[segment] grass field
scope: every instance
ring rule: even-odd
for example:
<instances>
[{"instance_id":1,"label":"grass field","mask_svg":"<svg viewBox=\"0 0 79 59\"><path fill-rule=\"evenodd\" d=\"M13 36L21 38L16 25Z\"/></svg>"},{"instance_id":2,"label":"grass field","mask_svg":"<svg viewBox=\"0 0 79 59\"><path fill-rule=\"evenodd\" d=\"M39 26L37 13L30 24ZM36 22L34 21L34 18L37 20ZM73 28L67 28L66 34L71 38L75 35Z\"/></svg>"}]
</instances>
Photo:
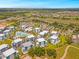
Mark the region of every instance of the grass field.
<instances>
[{"instance_id":1,"label":"grass field","mask_svg":"<svg viewBox=\"0 0 79 59\"><path fill-rule=\"evenodd\" d=\"M79 59L79 49L73 48L76 47L78 47L79 48L79 46L77 45L71 45L73 46L75 47L70 47L69 48L66 56L65 59ZM60 59L63 55L65 51L65 50L68 45L65 45L61 47L56 49L57 53L57 55L56 59Z\"/></svg>"},{"instance_id":2,"label":"grass field","mask_svg":"<svg viewBox=\"0 0 79 59\"><path fill-rule=\"evenodd\" d=\"M65 59L79 59L79 50L72 47L70 47L67 54Z\"/></svg>"},{"instance_id":3,"label":"grass field","mask_svg":"<svg viewBox=\"0 0 79 59\"><path fill-rule=\"evenodd\" d=\"M75 24L79 25L79 20L73 20L75 19L69 20L58 19L48 18L44 19L42 18L38 18L43 21L43 20L50 23L56 22L66 24L71 24L69 23L74 24Z\"/></svg>"}]
</instances>

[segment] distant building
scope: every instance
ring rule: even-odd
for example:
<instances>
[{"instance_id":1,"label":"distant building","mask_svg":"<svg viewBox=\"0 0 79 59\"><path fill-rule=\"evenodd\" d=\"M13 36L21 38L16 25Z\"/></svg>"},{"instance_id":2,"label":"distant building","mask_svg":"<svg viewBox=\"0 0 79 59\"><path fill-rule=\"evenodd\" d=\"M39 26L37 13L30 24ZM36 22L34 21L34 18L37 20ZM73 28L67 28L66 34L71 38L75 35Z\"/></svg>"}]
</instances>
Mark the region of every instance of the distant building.
<instances>
[{"instance_id":1,"label":"distant building","mask_svg":"<svg viewBox=\"0 0 79 59\"><path fill-rule=\"evenodd\" d=\"M22 25L21 28L23 31L26 27L26 25Z\"/></svg>"},{"instance_id":2,"label":"distant building","mask_svg":"<svg viewBox=\"0 0 79 59\"><path fill-rule=\"evenodd\" d=\"M79 35L72 35L72 42L75 43L79 43Z\"/></svg>"},{"instance_id":3,"label":"distant building","mask_svg":"<svg viewBox=\"0 0 79 59\"><path fill-rule=\"evenodd\" d=\"M3 51L2 59L15 59L16 55L17 55L17 51L15 49L11 48L12 49L9 49L4 52Z\"/></svg>"},{"instance_id":4,"label":"distant building","mask_svg":"<svg viewBox=\"0 0 79 59\"><path fill-rule=\"evenodd\" d=\"M29 32L33 30L32 27L27 27L27 29L26 27L24 31L26 32Z\"/></svg>"},{"instance_id":5,"label":"distant building","mask_svg":"<svg viewBox=\"0 0 79 59\"><path fill-rule=\"evenodd\" d=\"M21 45L22 46L22 50L23 54L27 53L29 49L33 47L34 46L32 42L26 42Z\"/></svg>"},{"instance_id":6,"label":"distant building","mask_svg":"<svg viewBox=\"0 0 79 59\"><path fill-rule=\"evenodd\" d=\"M24 30L29 26L25 24L23 24L22 26L21 24L21 29Z\"/></svg>"},{"instance_id":7,"label":"distant building","mask_svg":"<svg viewBox=\"0 0 79 59\"><path fill-rule=\"evenodd\" d=\"M39 33L41 31L40 28L36 28L33 30L37 33Z\"/></svg>"},{"instance_id":8,"label":"distant building","mask_svg":"<svg viewBox=\"0 0 79 59\"><path fill-rule=\"evenodd\" d=\"M36 42L36 46L38 46L43 47L47 45L47 41L43 38L39 38L35 40L38 40Z\"/></svg>"}]
</instances>

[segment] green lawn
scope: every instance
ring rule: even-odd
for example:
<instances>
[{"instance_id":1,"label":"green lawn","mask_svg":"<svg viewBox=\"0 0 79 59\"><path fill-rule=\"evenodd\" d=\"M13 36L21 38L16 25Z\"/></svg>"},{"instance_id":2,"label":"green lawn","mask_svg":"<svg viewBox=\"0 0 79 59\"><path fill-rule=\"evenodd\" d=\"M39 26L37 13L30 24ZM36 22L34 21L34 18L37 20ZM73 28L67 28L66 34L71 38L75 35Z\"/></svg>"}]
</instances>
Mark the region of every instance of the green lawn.
<instances>
[{"instance_id":1,"label":"green lawn","mask_svg":"<svg viewBox=\"0 0 79 59\"><path fill-rule=\"evenodd\" d=\"M67 55L65 59L79 59L79 50L72 47L70 47L68 51Z\"/></svg>"},{"instance_id":2,"label":"green lawn","mask_svg":"<svg viewBox=\"0 0 79 59\"><path fill-rule=\"evenodd\" d=\"M11 47L12 39L5 39L7 40L0 41L0 45L3 44L9 44Z\"/></svg>"}]
</instances>

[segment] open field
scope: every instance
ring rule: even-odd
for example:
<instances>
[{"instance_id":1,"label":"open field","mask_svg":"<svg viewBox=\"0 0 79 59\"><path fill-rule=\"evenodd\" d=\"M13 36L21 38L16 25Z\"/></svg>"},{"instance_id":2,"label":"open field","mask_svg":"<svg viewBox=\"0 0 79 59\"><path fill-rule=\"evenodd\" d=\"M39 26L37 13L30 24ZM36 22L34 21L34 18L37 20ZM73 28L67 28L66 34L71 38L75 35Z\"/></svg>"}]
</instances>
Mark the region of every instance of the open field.
<instances>
[{"instance_id":1,"label":"open field","mask_svg":"<svg viewBox=\"0 0 79 59\"><path fill-rule=\"evenodd\" d=\"M63 23L63 24L76 24L79 25L79 20L74 20L72 19L72 20L63 20L63 19L52 19L52 18L44 19L43 21L49 22L49 23L54 23L54 22ZM41 19L42 20L42 19Z\"/></svg>"},{"instance_id":2,"label":"open field","mask_svg":"<svg viewBox=\"0 0 79 59\"><path fill-rule=\"evenodd\" d=\"M65 59L79 59L79 49L76 49L72 47L70 47L66 56Z\"/></svg>"}]
</instances>

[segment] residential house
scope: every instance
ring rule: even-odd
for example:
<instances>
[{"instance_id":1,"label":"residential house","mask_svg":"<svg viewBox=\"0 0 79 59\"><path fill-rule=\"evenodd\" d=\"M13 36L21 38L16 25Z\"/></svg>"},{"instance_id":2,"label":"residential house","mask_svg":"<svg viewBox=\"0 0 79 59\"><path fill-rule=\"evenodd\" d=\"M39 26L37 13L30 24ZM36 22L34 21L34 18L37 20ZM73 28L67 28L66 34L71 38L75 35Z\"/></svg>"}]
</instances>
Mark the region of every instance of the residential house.
<instances>
[{"instance_id":1,"label":"residential house","mask_svg":"<svg viewBox=\"0 0 79 59\"><path fill-rule=\"evenodd\" d=\"M9 48L8 44L4 44L0 45L0 59L2 59L2 53L8 49Z\"/></svg>"},{"instance_id":2,"label":"residential house","mask_svg":"<svg viewBox=\"0 0 79 59\"><path fill-rule=\"evenodd\" d=\"M5 40L6 38L5 34L1 33L0 34L0 40Z\"/></svg>"},{"instance_id":3,"label":"residential house","mask_svg":"<svg viewBox=\"0 0 79 59\"><path fill-rule=\"evenodd\" d=\"M59 32L55 31L53 31L52 30L51 35L59 35Z\"/></svg>"},{"instance_id":4,"label":"residential house","mask_svg":"<svg viewBox=\"0 0 79 59\"><path fill-rule=\"evenodd\" d=\"M28 27L26 24L22 24L24 25L21 25L21 29L24 30Z\"/></svg>"},{"instance_id":5,"label":"residential house","mask_svg":"<svg viewBox=\"0 0 79 59\"><path fill-rule=\"evenodd\" d=\"M2 32L5 34L6 38L11 35L11 30L9 29L7 29Z\"/></svg>"},{"instance_id":6,"label":"residential house","mask_svg":"<svg viewBox=\"0 0 79 59\"><path fill-rule=\"evenodd\" d=\"M41 32L38 34L42 37L49 32L45 30Z\"/></svg>"},{"instance_id":7,"label":"residential house","mask_svg":"<svg viewBox=\"0 0 79 59\"><path fill-rule=\"evenodd\" d=\"M58 35L54 34L55 35L52 35L49 39L50 42L55 45L56 44L60 42L59 37L58 39Z\"/></svg>"},{"instance_id":8,"label":"residential house","mask_svg":"<svg viewBox=\"0 0 79 59\"><path fill-rule=\"evenodd\" d=\"M35 36L31 34L27 36L27 40L32 42L35 41Z\"/></svg>"},{"instance_id":9,"label":"residential house","mask_svg":"<svg viewBox=\"0 0 79 59\"><path fill-rule=\"evenodd\" d=\"M72 35L72 42L75 43L79 43L79 34L77 35Z\"/></svg>"},{"instance_id":10,"label":"residential house","mask_svg":"<svg viewBox=\"0 0 79 59\"><path fill-rule=\"evenodd\" d=\"M32 27L27 27L27 29L26 27L24 31L26 32L29 32L33 30Z\"/></svg>"},{"instance_id":11,"label":"residential house","mask_svg":"<svg viewBox=\"0 0 79 59\"><path fill-rule=\"evenodd\" d=\"M27 53L29 49L33 47L35 45L31 42L26 42L21 45L23 54Z\"/></svg>"},{"instance_id":12,"label":"residential house","mask_svg":"<svg viewBox=\"0 0 79 59\"><path fill-rule=\"evenodd\" d=\"M27 37L31 34L20 31L17 31L19 32L16 32L15 37L15 39L19 38L23 39L23 42L27 41L28 38Z\"/></svg>"},{"instance_id":13,"label":"residential house","mask_svg":"<svg viewBox=\"0 0 79 59\"><path fill-rule=\"evenodd\" d=\"M4 52L3 51L2 58L3 59L15 59L17 55L17 51L15 49L11 48L9 49Z\"/></svg>"},{"instance_id":14,"label":"residential house","mask_svg":"<svg viewBox=\"0 0 79 59\"><path fill-rule=\"evenodd\" d=\"M26 27L26 25L22 25L21 28L23 31Z\"/></svg>"},{"instance_id":15,"label":"residential house","mask_svg":"<svg viewBox=\"0 0 79 59\"><path fill-rule=\"evenodd\" d=\"M37 33L39 33L41 31L40 28L36 28L33 30Z\"/></svg>"},{"instance_id":16,"label":"residential house","mask_svg":"<svg viewBox=\"0 0 79 59\"><path fill-rule=\"evenodd\" d=\"M29 34L26 33L21 31L17 31L15 35L17 38L23 37L27 37Z\"/></svg>"},{"instance_id":17,"label":"residential house","mask_svg":"<svg viewBox=\"0 0 79 59\"><path fill-rule=\"evenodd\" d=\"M22 42L22 39L18 38L18 39L13 40L12 44L13 48L15 48L16 50L16 48L21 46Z\"/></svg>"},{"instance_id":18,"label":"residential house","mask_svg":"<svg viewBox=\"0 0 79 59\"><path fill-rule=\"evenodd\" d=\"M0 45L0 51L1 53L5 51L9 48L9 45L7 44L4 44Z\"/></svg>"},{"instance_id":19,"label":"residential house","mask_svg":"<svg viewBox=\"0 0 79 59\"><path fill-rule=\"evenodd\" d=\"M7 28L12 30L10 31L14 31L15 30L15 26L10 26Z\"/></svg>"},{"instance_id":20,"label":"residential house","mask_svg":"<svg viewBox=\"0 0 79 59\"><path fill-rule=\"evenodd\" d=\"M38 46L43 47L47 45L47 41L43 38L39 38L35 40L38 40L36 42L36 46Z\"/></svg>"}]
</instances>

